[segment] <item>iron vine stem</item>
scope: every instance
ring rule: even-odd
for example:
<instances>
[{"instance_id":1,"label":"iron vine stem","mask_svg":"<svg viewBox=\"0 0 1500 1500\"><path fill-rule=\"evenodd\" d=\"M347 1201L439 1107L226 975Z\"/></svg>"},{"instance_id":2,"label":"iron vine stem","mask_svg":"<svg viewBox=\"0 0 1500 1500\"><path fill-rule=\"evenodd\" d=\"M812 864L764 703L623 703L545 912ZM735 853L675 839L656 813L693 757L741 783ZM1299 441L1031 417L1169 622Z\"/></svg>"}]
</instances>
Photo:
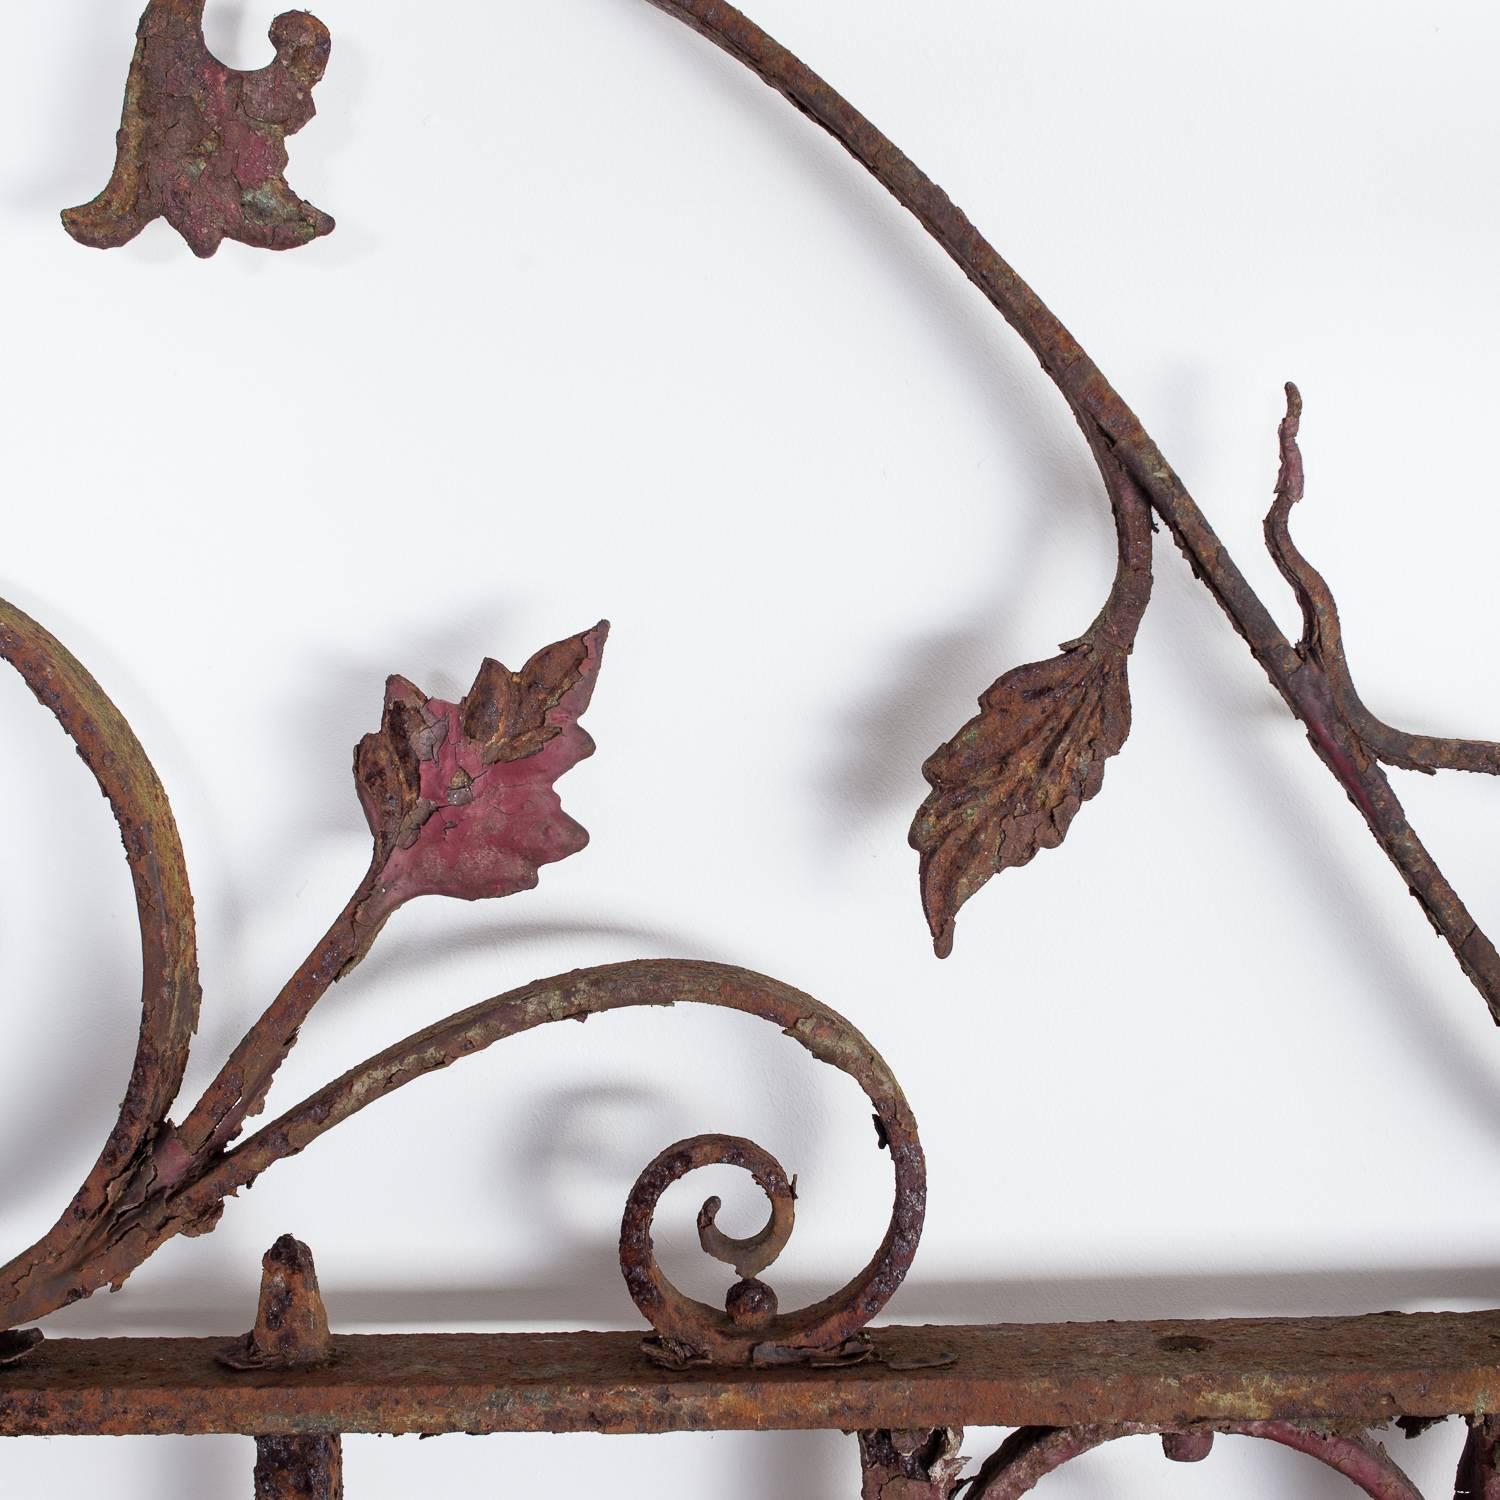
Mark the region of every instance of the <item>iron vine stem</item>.
<instances>
[{"instance_id":1,"label":"iron vine stem","mask_svg":"<svg viewBox=\"0 0 1500 1500\"><path fill-rule=\"evenodd\" d=\"M1288 640L1144 426L1066 327L935 182L828 83L736 8L719 0L647 0L735 57L840 143L916 218L1026 343L1064 397L1092 447L1098 441L1112 450L1171 532L1197 577L1205 584L1306 733L1320 760L1338 780L1383 849L1500 1024L1500 956L1412 828L1384 769L1341 714L1322 666Z\"/></svg>"}]
</instances>

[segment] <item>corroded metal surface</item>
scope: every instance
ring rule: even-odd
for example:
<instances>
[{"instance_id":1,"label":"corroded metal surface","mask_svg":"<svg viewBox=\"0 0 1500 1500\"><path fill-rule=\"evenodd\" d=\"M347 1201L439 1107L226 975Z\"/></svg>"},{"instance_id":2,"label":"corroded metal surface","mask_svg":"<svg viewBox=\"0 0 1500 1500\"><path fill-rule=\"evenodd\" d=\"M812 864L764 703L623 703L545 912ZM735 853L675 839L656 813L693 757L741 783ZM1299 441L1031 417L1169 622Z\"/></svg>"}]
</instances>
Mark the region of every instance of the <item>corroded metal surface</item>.
<instances>
[{"instance_id":1,"label":"corroded metal surface","mask_svg":"<svg viewBox=\"0 0 1500 1500\"><path fill-rule=\"evenodd\" d=\"M312 92L328 65L331 43L327 27L305 11L280 14L269 29L276 59L257 71L229 69L210 54L202 32L206 0L151 0L139 24L137 44L128 77L114 171L104 191L93 202L63 212L65 229L79 242L97 248L116 248L130 241L155 219L164 216L200 257L212 256L226 237L272 251L294 248L333 231L335 221L296 195L286 183L286 139L314 118Z\"/></svg>"},{"instance_id":2,"label":"corroded metal surface","mask_svg":"<svg viewBox=\"0 0 1500 1500\"><path fill-rule=\"evenodd\" d=\"M658 1362L672 1366L716 1360L775 1362L775 1346L766 1344L766 1336L779 1310L779 1299L758 1274L774 1262L790 1238L795 1219L795 1185L777 1160L754 1143L738 1137L704 1136L677 1143L658 1156L639 1177L628 1200L621 1231L621 1265L636 1302L658 1333L647 1349ZM700 1242L706 1253L734 1267L740 1278L725 1297L726 1327L716 1310L687 1297L664 1274L655 1258L650 1228L661 1196L669 1186L697 1169L713 1165L728 1165L748 1172L771 1205L767 1223L759 1233L742 1240L731 1239L716 1227L720 1199L706 1199L698 1217Z\"/></svg>"},{"instance_id":3,"label":"corroded metal surface","mask_svg":"<svg viewBox=\"0 0 1500 1500\"><path fill-rule=\"evenodd\" d=\"M951 954L957 912L995 873L1027 864L1040 850L1058 847L1083 803L1101 791L1106 760L1121 752L1132 724L1127 665L1152 588L1152 528L1149 510L1137 484L1101 442L1093 448L1115 508L1119 554L1116 581L1102 611L1083 637L1063 645L1060 655L1006 672L980 699L981 712L927 760L922 770L932 789L911 827L910 841L920 854L920 879L924 908L938 957Z\"/></svg>"},{"instance_id":4,"label":"corroded metal surface","mask_svg":"<svg viewBox=\"0 0 1500 1500\"><path fill-rule=\"evenodd\" d=\"M1213 1449L1214 1433L1212 1429L1189 1429L1184 1431L1164 1432L1161 1437L1164 1456L1171 1461L1179 1463L1196 1463L1204 1461Z\"/></svg>"},{"instance_id":5,"label":"corroded metal surface","mask_svg":"<svg viewBox=\"0 0 1500 1500\"><path fill-rule=\"evenodd\" d=\"M1198 1461L1207 1456L1215 1432L1275 1442L1302 1452L1337 1471L1364 1490L1374 1500L1421 1500L1420 1492L1380 1444L1361 1433L1345 1433L1315 1429L1288 1421L1267 1420L1244 1422L1219 1422L1212 1426L1173 1431L1148 1423L1094 1424L1072 1427L1024 1427L1011 1434L993 1456L982 1465L969 1492L969 1500L1021 1500L1041 1479L1073 1459L1112 1441L1134 1436L1160 1435L1168 1456L1183 1461Z\"/></svg>"},{"instance_id":6,"label":"corroded metal surface","mask_svg":"<svg viewBox=\"0 0 1500 1500\"><path fill-rule=\"evenodd\" d=\"M595 750L593 740L577 723L593 696L609 626L603 621L587 632L542 649L516 674L492 659L484 662L469 693L457 704L429 697L402 676L388 679L380 729L361 740L354 753L354 784L372 836L372 859L364 877L321 941L233 1052L172 1137L184 1163L202 1163L233 1140L248 1118L256 1114L308 1015L330 988L362 962L392 914L412 899L434 895L471 900L509 896L536 886L540 868L584 849L588 833L565 813L552 783Z\"/></svg>"},{"instance_id":7,"label":"corroded metal surface","mask_svg":"<svg viewBox=\"0 0 1500 1500\"><path fill-rule=\"evenodd\" d=\"M657 1332L647 1351L663 1363L749 1363L769 1365L811 1358L839 1362L864 1358L868 1351L859 1333L887 1302L908 1272L919 1241L926 1204L925 1166L912 1113L893 1076L867 1042L837 1017L809 1011L807 998L781 987L780 1004L764 980L753 1011L775 1022L816 1056L850 1074L864 1089L874 1110L877 1145L890 1153L896 1178L892 1217L882 1244L863 1272L838 1293L796 1313L780 1314L774 1292L755 1274L775 1260L791 1231L794 1188L779 1163L751 1142L724 1136L702 1136L670 1148L645 1170L630 1196L621 1230L621 1263L631 1295ZM746 1242L729 1241L714 1230L717 1199L706 1202L699 1217L700 1236L708 1252L735 1265L742 1278L729 1292L723 1312L683 1295L663 1273L652 1250L651 1226L657 1204L666 1187L691 1171L710 1164L728 1164L749 1171L770 1199L771 1216L763 1233ZM726 985L718 1002L747 1009Z\"/></svg>"},{"instance_id":8,"label":"corroded metal surface","mask_svg":"<svg viewBox=\"0 0 1500 1500\"><path fill-rule=\"evenodd\" d=\"M961 1484L961 1424L1018 1428L975 1478L970 1500L1016 1500L1061 1464L1109 1440L1152 1433L1175 1462L1202 1462L1221 1433L1274 1441L1312 1455L1381 1500L1417 1500L1412 1484L1364 1429L1398 1419L1410 1432L1452 1413L1470 1417L1456 1495L1500 1500L1500 1431L1488 1413L1500 1374L1500 1313L1326 1319L869 1330L909 1268L925 1214L925 1167L911 1111L885 1063L842 1016L786 985L725 965L661 961L616 965L536 982L433 1025L370 1059L239 1143L314 1004L368 952L391 912L418 894L476 899L529 889L541 866L581 850L587 835L563 812L552 783L594 747L577 723L593 692L606 626L545 648L518 673L489 660L461 703L433 700L402 678L390 679L381 727L357 748L355 780L375 845L370 869L343 911L178 1127L165 1116L181 1081L198 1001L191 902L171 811L143 750L89 675L36 623L0 604L0 648L69 731L116 810L135 879L146 959L141 1041L126 1103L98 1165L54 1231L0 1272L0 1434L240 1432L257 1437L256 1494L266 1500L333 1500L342 1493L340 1433L840 1428L859 1432L866 1500L946 1500ZM169 1237L212 1230L226 1199L363 1107L408 1082L536 1026L644 1005L720 1005L763 1018L863 1087L896 1177L891 1224L870 1263L840 1293L788 1314L762 1276L787 1243L795 1219L795 1178L753 1141L703 1134L668 1148L640 1176L625 1210L620 1247L625 1283L656 1335L627 1334L331 1337L308 1250L287 1236L267 1256L257 1328L229 1348L210 1340L40 1341L14 1326L125 1277ZM929 177L803 63L722 0L651 0L733 54L835 137L914 214L1027 343L1069 403L1099 468L1115 516L1119 561L1114 587L1095 623L1057 657L1008 672L981 698L981 712L924 767L932 790L913 827L927 918L938 954L950 951L958 909L992 876L1060 843L1130 732L1127 665L1152 588L1152 511L1165 523L1499 1020L1500 958L1412 830L1382 766L1500 772L1500 745L1399 732L1366 709L1352 681L1333 593L1290 538L1289 515L1304 495L1299 394L1290 386L1267 544L1304 610L1301 640L1287 640L1137 419L1073 338ZM129 81L115 174L101 198L64 218L85 244L119 245L163 215L205 256L226 236L281 249L328 232L333 223L286 187L284 138L305 124L330 51L326 28L301 11L274 22L275 63L252 74L223 68L203 44L203 0L150 0ZM747 1170L770 1203L765 1229L743 1240L722 1233L712 1198L698 1215L701 1246L740 1275L721 1310L684 1296L657 1265L651 1227L662 1193L691 1170L713 1163Z\"/></svg>"},{"instance_id":9,"label":"corroded metal surface","mask_svg":"<svg viewBox=\"0 0 1500 1500\"><path fill-rule=\"evenodd\" d=\"M1500 956L1415 833L1381 764L1500 772L1500 747L1483 742L1405 735L1373 719L1316 654L1290 643L1140 421L1064 325L933 180L821 77L726 0L650 0L743 63L846 148L921 224L1023 339L1070 406L1101 468L1121 532L1122 571L1131 548L1124 536L1131 490L1159 516L1293 714L1302 722L1314 751L1339 782L1409 889L1500 1023ZM1077 806L1097 789L1101 761L1119 748L1125 727L1123 681L1095 680L1088 661L1069 663L1065 656L1001 679L984 699L985 712L928 763L934 790L913 826L912 841L922 855L923 900L939 954L949 950L956 908L996 872L1060 840ZM1050 706L1021 714L1015 689L1023 674L1041 675ZM1292 580L1307 603L1305 572ZM1054 764L1047 763L1054 745L1062 752Z\"/></svg>"},{"instance_id":10,"label":"corroded metal surface","mask_svg":"<svg viewBox=\"0 0 1500 1500\"><path fill-rule=\"evenodd\" d=\"M256 1325L246 1337L218 1352L217 1359L222 1366L240 1373L318 1369L333 1362L336 1355L310 1249L290 1235L283 1235L265 1256ZM340 1434L306 1436L257 1435L254 1477L255 1500L341 1500L343 1493L343 1448Z\"/></svg>"},{"instance_id":11,"label":"corroded metal surface","mask_svg":"<svg viewBox=\"0 0 1500 1500\"><path fill-rule=\"evenodd\" d=\"M343 1120L399 1087L537 1026L639 1007L702 1004L736 1010L769 1021L818 1059L847 1073L861 1085L882 1124L874 1143L889 1146L896 1183L890 1226L872 1261L843 1291L805 1310L780 1315L751 1329L736 1323L732 1314L697 1303L669 1307L655 1295L647 1221L622 1237L622 1262L632 1294L683 1359L777 1360L842 1347L885 1305L905 1275L915 1253L926 1205L925 1166L910 1107L890 1070L862 1035L837 1013L789 985L728 966L681 960L620 963L535 982L429 1027L355 1068L246 1140L181 1188L168 1207L169 1214L195 1223L278 1161L300 1152ZM172 1217L146 1231L160 1241L174 1231ZM149 1250L143 1239L130 1252L142 1260Z\"/></svg>"},{"instance_id":12,"label":"corroded metal surface","mask_svg":"<svg viewBox=\"0 0 1500 1500\"><path fill-rule=\"evenodd\" d=\"M166 794L145 752L123 716L87 671L55 637L15 607L0 599L0 654L15 667L40 702L56 716L103 791L119 825L134 888L142 945L141 1025L135 1059L118 1117L98 1161L58 1222L41 1241L0 1269L0 1329L29 1320L70 1300L75 1262L87 1254L87 1236L108 1217L126 1211L150 1189L165 1118L181 1085L200 1004L193 905L182 847Z\"/></svg>"},{"instance_id":13,"label":"corroded metal surface","mask_svg":"<svg viewBox=\"0 0 1500 1500\"><path fill-rule=\"evenodd\" d=\"M1303 402L1296 385L1286 385L1287 411L1280 430L1281 464L1275 502L1264 523L1267 546L1282 573L1295 592L1303 613L1303 632L1296 649L1306 664L1323 674L1340 719L1349 726L1371 756L1393 766L1430 774L1443 769L1500 775L1500 743L1409 734L1387 725L1366 708L1355 686L1346 657L1337 603L1326 581L1301 552L1290 535L1289 522L1293 508L1305 498L1305 468L1299 444Z\"/></svg>"},{"instance_id":14,"label":"corroded metal surface","mask_svg":"<svg viewBox=\"0 0 1500 1500\"><path fill-rule=\"evenodd\" d=\"M1500 1500L1500 1419L1489 1415L1470 1417L1469 1429L1459 1463L1455 1481L1455 1500Z\"/></svg>"},{"instance_id":15,"label":"corroded metal surface","mask_svg":"<svg viewBox=\"0 0 1500 1500\"><path fill-rule=\"evenodd\" d=\"M254 1500L341 1500L344 1493L342 1443L338 1436L314 1436L310 1437L279 1437L258 1439L254 1479Z\"/></svg>"},{"instance_id":16,"label":"corroded metal surface","mask_svg":"<svg viewBox=\"0 0 1500 1500\"><path fill-rule=\"evenodd\" d=\"M949 1500L967 1461L959 1452L963 1437L961 1428L940 1428L929 1430L878 1429L859 1433L862 1479L861 1500Z\"/></svg>"},{"instance_id":17,"label":"corroded metal surface","mask_svg":"<svg viewBox=\"0 0 1500 1500\"><path fill-rule=\"evenodd\" d=\"M443 895L471 900L513 894L535 884L539 867L583 849L588 836L563 810L552 783L595 748L577 721L592 699L606 624L538 652L519 673L486 660L469 694L457 705L428 698L403 678L389 681L382 727L357 747L354 776L375 845L369 871L326 936L238 1046L180 1128L164 1117L181 1077L197 988L184 992L193 1006L165 1005L161 965L147 962L147 1024L175 1045L143 1052L112 1151L129 1170L123 1190L97 1172L59 1230L0 1274L0 1330L31 1320L106 1285L119 1285L168 1238L211 1231L229 1197L351 1115L404 1084L540 1025L636 1007L700 1003L756 1015L861 1085L875 1113L877 1145L891 1155L896 1185L890 1227L870 1263L840 1292L798 1312L780 1313L772 1291L753 1277L779 1254L791 1227L791 1184L773 1158L751 1143L706 1135L673 1148L644 1173L626 1208L620 1262L632 1295L658 1333L649 1349L665 1363L763 1363L864 1357L858 1334L898 1288L915 1255L926 1206L925 1167L912 1112L892 1073L866 1039L838 1013L785 984L730 966L680 961L636 962L574 972L494 998L413 1035L354 1069L236 1146L233 1137L256 1112L315 1003L367 953L392 912L416 896ZM190 909L169 810L142 751L104 695L59 644L23 615L0 606L0 648L55 711L105 785L125 833L159 861L131 852L137 874L178 874L182 885L143 895L143 930L154 919L193 978ZM717 1232L713 1199L699 1217L704 1249L742 1268L723 1311L682 1296L655 1263L650 1231L657 1201L668 1182L710 1161L742 1164L769 1188L774 1213L765 1233L740 1243ZM306 1248L287 1238L267 1258L261 1323L232 1358L243 1364L301 1358L319 1338L316 1282ZM32 1341L16 1336L0 1347L11 1361L27 1357ZM299 1330L271 1331L272 1319L302 1319Z\"/></svg>"},{"instance_id":18,"label":"corroded metal surface","mask_svg":"<svg viewBox=\"0 0 1500 1500\"><path fill-rule=\"evenodd\" d=\"M247 1335L219 1352L218 1362L235 1371L311 1368L330 1363L334 1357L332 1338L311 1252L305 1244L286 1234L265 1255L256 1325Z\"/></svg>"},{"instance_id":19,"label":"corroded metal surface","mask_svg":"<svg viewBox=\"0 0 1500 1500\"><path fill-rule=\"evenodd\" d=\"M265 1434L556 1431L617 1433L716 1430L915 1430L959 1426L1069 1426L1139 1422L1172 1429L1227 1422L1281 1421L1349 1430L1396 1420L1476 1411L1500 1388L1500 1311L1474 1314L1385 1314L1358 1318L880 1328L870 1332L873 1357L855 1365L663 1369L642 1359L637 1333L339 1336L333 1365L310 1371L234 1374L215 1360L223 1339L49 1340L25 1363L0 1372L0 1435L171 1432Z\"/></svg>"},{"instance_id":20,"label":"corroded metal surface","mask_svg":"<svg viewBox=\"0 0 1500 1500\"><path fill-rule=\"evenodd\" d=\"M378 880L368 898L383 914L418 895L444 895L471 901L504 896L534 888L541 867L581 851L588 843L587 831L564 813L553 783L596 750L593 740L577 723L592 699L609 627L602 621L592 629L542 649L517 673L487 658L468 694L458 704L432 698L401 676L389 679L381 730L362 739L355 755L355 782L374 840Z\"/></svg>"}]
</instances>

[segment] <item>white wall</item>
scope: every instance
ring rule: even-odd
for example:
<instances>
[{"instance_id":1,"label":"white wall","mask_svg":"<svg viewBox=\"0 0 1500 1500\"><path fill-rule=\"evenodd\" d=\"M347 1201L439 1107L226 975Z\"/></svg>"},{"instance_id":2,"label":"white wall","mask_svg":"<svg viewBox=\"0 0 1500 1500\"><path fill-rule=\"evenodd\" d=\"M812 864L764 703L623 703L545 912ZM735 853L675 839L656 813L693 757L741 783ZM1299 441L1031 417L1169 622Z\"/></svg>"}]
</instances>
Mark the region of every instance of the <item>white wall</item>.
<instances>
[{"instance_id":1,"label":"white wall","mask_svg":"<svg viewBox=\"0 0 1500 1500\"><path fill-rule=\"evenodd\" d=\"M201 265L161 223L119 254L85 252L55 222L108 176L134 0L10 0L0 126L0 230L5 277L3 592L63 636L131 717L172 794L194 874L207 1002L187 1088L200 1087L344 900L368 854L347 764L393 670L453 697L488 652L510 662L607 614L616 626L589 721L600 751L561 785L593 846L504 905L417 904L315 1016L272 1101L286 1104L421 1023L538 975L629 956L712 956L790 979L848 1014L890 1058L921 1118L932 1200L918 1265L887 1314L900 1322L1337 1312L1495 1303L1500 1042L1483 1008L1214 606L1163 538L1158 592L1135 657L1136 732L1062 850L997 880L966 910L950 962L930 957L905 830L925 791L918 767L1001 670L1048 653L1092 619L1113 565L1107 509L1068 415L1023 348L922 234L839 150L738 67L640 0L556 0L545 5L318 0L336 42L316 121L292 143L292 184L340 220L332 239L279 258L231 246ZM1500 737L1493 581L1500 516L1495 468L1500 9L1481 0L1269 0L1235 8L1192 0L755 0L755 16L841 87L940 180L1067 321L1144 419L1289 631L1297 612L1260 546L1283 379L1304 387L1310 490L1295 527L1340 594L1355 668L1371 706L1410 728ZM828 1291L865 1261L887 1213L888 1175L856 1093L763 1025L706 1014L637 1014L521 1039L390 1099L267 1176L209 1239L172 1242L127 1287L49 1320L54 1334L240 1332L251 1322L259 1255L285 1229L310 1241L341 1329L636 1326L612 1247L628 1185L662 1145L704 1129L753 1135L802 1177L802 1225L774 1280L787 1301ZM138 959L129 885L107 810L51 720L10 675L0 678L0 972L9 1045L0 1058L0 1250L9 1255L49 1225L93 1160L128 1071ZM351 1442L350 1496L564 1492L830 1500L855 1492L853 1445L840 1436ZM0 1454L5 1499L248 1496L248 1440L10 1443ZM1133 1444L1047 1482L1055 1498L1334 1490L1308 1460L1223 1444L1210 1478ZM1480 916L1495 919L1500 785L1398 775L1414 819ZM233 64L263 63L271 4L211 0L210 41ZM1458 1450L1452 1423L1397 1454L1439 1494ZM674 1267L702 1276L688 1246L699 1182L673 1196ZM760 1203L730 1179L741 1224Z\"/></svg>"}]
</instances>

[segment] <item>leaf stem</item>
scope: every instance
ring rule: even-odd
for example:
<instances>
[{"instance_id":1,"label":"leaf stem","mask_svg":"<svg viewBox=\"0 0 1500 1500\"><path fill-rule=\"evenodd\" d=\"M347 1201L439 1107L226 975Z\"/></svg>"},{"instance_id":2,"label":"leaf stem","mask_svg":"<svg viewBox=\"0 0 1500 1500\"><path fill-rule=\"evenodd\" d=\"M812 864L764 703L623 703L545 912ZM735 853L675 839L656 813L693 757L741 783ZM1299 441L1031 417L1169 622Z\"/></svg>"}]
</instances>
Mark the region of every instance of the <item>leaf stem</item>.
<instances>
[{"instance_id":1,"label":"leaf stem","mask_svg":"<svg viewBox=\"0 0 1500 1500\"><path fill-rule=\"evenodd\" d=\"M238 1045L174 1136L178 1148L168 1182L187 1175L192 1167L221 1152L240 1131L245 1120L261 1111L274 1077L297 1041L300 1027L326 992L365 957L395 906L382 898L378 867L374 864L333 924Z\"/></svg>"},{"instance_id":2,"label":"leaf stem","mask_svg":"<svg viewBox=\"0 0 1500 1500\"><path fill-rule=\"evenodd\" d=\"M1092 444L1097 433L1134 480L1294 715L1303 722L1314 750L1362 813L1372 833L1500 1023L1500 957L1412 829L1382 767L1340 713L1325 671L1289 641L1137 417L1054 313L988 242L941 188L829 84L736 8L720 0L648 0L736 58L838 141L916 218L1027 344L1071 408Z\"/></svg>"}]
</instances>

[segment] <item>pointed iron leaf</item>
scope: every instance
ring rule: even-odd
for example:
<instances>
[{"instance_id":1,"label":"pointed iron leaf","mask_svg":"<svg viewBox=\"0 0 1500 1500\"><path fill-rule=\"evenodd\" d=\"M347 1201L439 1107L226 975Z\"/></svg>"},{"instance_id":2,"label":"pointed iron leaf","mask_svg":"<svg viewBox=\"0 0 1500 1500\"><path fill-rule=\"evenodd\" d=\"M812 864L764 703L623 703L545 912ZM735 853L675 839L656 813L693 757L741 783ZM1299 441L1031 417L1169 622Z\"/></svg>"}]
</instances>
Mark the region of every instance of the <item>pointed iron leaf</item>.
<instances>
[{"instance_id":1,"label":"pointed iron leaf","mask_svg":"<svg viewBox=\"0 0 1500 1500\"><path fill-rule=\"evenodd\" d=\"M1151 521L1143 493L1104 440L1096 433L1091 443L1115 511L1119 558L1115 583L1103 610L1084 637L1062 647L1059 656L1016 668L999 679L980 700L981 712L927 761L922 770L932 789L911 827L910 842L919 853L923 905L938 957L951 954L957 912L996 872L1030 863L1039 850L1059 846L1080 807L1101 789L1105 760L1119 753L1130 731L1131 709L1127 675L1128 658L1151 591Z\"/></svg>"}]
</instances>

